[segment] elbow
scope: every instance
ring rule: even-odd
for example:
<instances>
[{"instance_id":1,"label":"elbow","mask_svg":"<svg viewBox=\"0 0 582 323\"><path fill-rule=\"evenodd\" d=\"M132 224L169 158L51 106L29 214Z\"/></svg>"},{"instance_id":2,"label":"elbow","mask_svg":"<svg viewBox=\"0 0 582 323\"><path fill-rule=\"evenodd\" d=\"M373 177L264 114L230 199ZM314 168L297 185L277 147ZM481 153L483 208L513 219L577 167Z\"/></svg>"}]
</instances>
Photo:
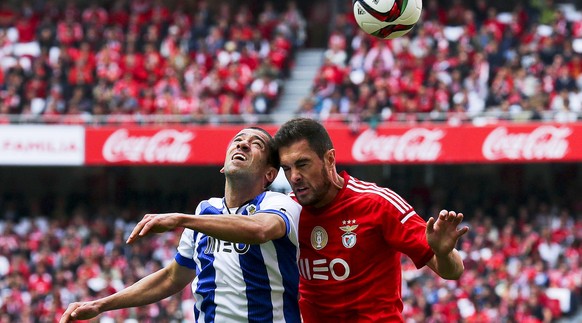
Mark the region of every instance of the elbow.
<instances>
[{"instance_id":1,"label":"elbow","mask_svg":"<svg viewBox=\"0 0 582 323\"><path fill-rule=\"evenodd\" d=\"M440 275L443 279L450 280L459 280L461 277L464 271L464 267L462 264L457 270L446 273Z\"/></svg>"},{"instance_id":2,"label":"elbow","mask_svg":"<svg viewBox=\"0 0 582 323\"><path fill-rule=\"evenodd\" d=\"M263 231L259 231L261 232L257 232L255 236L253 238L252 244L262 244L267 242L271 240L267 234Z\"/></svg>"},{"instance_id":3,"label":"elbow","mask_svg":"<svg viewBox=\"0 0 582 323\"><path fill-rule=\"evenodd\" d=\"M262 244L272 240L272 235L267 228L266 228L258 223L255 223L250 231L249 229L249 236L247 237L247 241L245 241L245 243L250 244Z\"/></svg>"}]
</instances>

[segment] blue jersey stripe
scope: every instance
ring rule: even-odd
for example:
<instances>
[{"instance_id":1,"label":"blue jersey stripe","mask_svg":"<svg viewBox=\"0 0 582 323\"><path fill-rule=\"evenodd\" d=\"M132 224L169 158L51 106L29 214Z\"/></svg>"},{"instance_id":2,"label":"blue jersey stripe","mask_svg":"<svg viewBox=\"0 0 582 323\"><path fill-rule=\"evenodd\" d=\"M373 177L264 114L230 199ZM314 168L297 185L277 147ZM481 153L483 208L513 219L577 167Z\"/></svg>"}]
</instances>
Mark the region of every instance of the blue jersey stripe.
<instances>
[{"instance_id":1,"label":"blue jersey stripe","mask_svg":"<svg viewBox=\"0 0 582 323\"><path fill-rule=\"evenodd\" d=\"M286 237L284 237L273 241L277 254L279 270L282 274L284 291L283 298L284 309L283 307L285 321L289 323L302 322L299 313L299 306L297 301L298 295L299 273L297 265L288 255L297 253L297 247Z\"/></svg>"},{"instance_id":2,"label":"blue jersey stripe","mask_svg":"<svg viewBox=\"0 0 582 323\"><path fill-rule=\"evenodd\" d=\"M198 280L196 289L196 293L201 295L203 299L200 307L204 315L206 322L213 322L215 314L216 304L214 300L215 296L216 285L215 281L216 273L213 264L215 258L213 252L204 253L208 245L208 236L203 235L199 242L197 249L198 259L200 262L200 268L197 268L197 274ZM199 314L195 317L198 321Z\"/></svg>"},{"instance_id":3,"label":"blue jersey stripe","mask_svg":"<svg viewBox=\"0 0 582 323\"><path fill-rule=\"evenodd\" d=\"M275 214L279 216L284 220L286 227L286 235L288 235L290 231L291 227L289 220L284 214L283 212L276 210L269 209L267 210L260 210L261 213L270 213Z\"/></svg>"},{"instance_id":4,"label":"blue jersey stripe","mask_svg":"<svg viewBox=\"0 0 582 323\"><path fill-rule=\"evenodd\" d=\"M180 253L176 253L175 258L176 262L180 265L191 269L196 270L196 264L194 260L189 258L183 257Z\"/></svg>"},{"instance_id":5,"label":"blue jersey stripe","mask_svg":"<svg viewBox=\"0 0 582 323\"><path fill-rule=\"evenodd\" d=\"M239 257L242 271L246 287L248 310L248 315L249 323L258 322L256 323L273 322L273 307L271 299L271 293L270 282L262 254L260 245L252 245L247 253L243 256Z\"/></svg>"}]
</instances>

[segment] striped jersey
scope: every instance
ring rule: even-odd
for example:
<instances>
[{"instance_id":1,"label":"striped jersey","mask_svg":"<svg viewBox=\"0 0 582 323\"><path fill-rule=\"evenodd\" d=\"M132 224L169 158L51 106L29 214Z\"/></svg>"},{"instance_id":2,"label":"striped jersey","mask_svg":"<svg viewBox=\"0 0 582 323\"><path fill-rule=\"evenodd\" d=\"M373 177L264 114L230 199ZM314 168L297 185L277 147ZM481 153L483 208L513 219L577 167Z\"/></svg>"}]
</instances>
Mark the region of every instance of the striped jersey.
<instances>
[{"instance_id":1,"label":"striped jersey","mask_svg":"<svg viewBox=\"0 0 582 323\"><path fill-rule=\"evenodd\" d=\"M426 223L404 199L390 189L380 187L375 184L359 180L342 171L341 175L345 181L342 189L331 203L321 208L303 206L299 227L300 255L299 265L300 277L300 309L305 323L322 322L403 322L401 313L403 308L401 297L401 254L407 254L419 269L434 256L425 235Z\"/></svg>"},{"instance_id":2,"label":"striped jersey","mask_svg":"<svg viewBox=\"0 0 582 323\"><path fill-rule=\"evenodd\" d=\"M201 202L196 209L196 214L238 214L251 216L257 213L271 213L279 215L285 221L287 234L281 238L258 245L250 245L220 240L202 233L186 228L182 234L175 259L181 265L196 270L196 277L192 283L192 289L195 299L194 314L197 322L300 322L298 303L298 287L299 277L297 265L298 255L298 223L301 206L285 194L267 191L262 193L241 207L229 210L225 205L223 198L213 198Z\"/></svg>"}]
</instances>

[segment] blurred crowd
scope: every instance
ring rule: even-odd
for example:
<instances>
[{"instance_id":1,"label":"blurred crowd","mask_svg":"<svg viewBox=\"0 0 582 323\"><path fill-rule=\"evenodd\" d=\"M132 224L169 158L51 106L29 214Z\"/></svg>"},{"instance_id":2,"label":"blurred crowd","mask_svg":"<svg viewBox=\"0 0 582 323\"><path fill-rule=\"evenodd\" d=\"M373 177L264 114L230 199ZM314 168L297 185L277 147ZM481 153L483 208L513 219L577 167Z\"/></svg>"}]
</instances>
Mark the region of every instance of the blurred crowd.
<instances>
[{"instance_id":1,"label":"blurred crowd","mask_svg":"<svg viewBox=\"0 0 582 323\"><path fill-rule=\"evenodd\" d=\"M204 0L192 1L170 0L70 1L48 0L0 1L0 117L0 124L11 122L6 115L20 115L22 120L38 120L49 123L85 123L89 120L98 119L104 122L134 122L156 115L173 115L192 122L203 121L209 116L224 115L264 115L270 113L280 95L282 82L292 65L294 52L305 40L305 20L293 1L287 2L282 10L277 10L274 4L269 2L259 8L252 6L255 2L242 2L234 6L226 2L214 3Z\"/></svg>"},{"instance_id":2,"label":"blurred crowd","mask_svg":"<svg viewBox=\"0 0 582 323\"><path fill-rule=\"evenodd\" d=\"M423 0L423 12L418 24L407 35L391 40L380 40L365 34L354 22L351 7L336 19L335 27L329 38L323 64L314 83L311 95L303 99L298 113L323 119L329 122L346 122L351 117L369 121L398 121L403 122L446 121L457 123L475 119L482 122L505 120L546 120L569 122L582 119L582 8L579 1L562 1L558 3L552 0L508 2L507 11L498 10L499 4L491 1Z\"/></svg>"},{"instance_id":3,"label":"blurred crowd","mask_svg":"<svg viewBox=\"0 0 582 323\"><path fill-rule=\"evenodd\" d=\"M535 201L514 210L502 204L490 212L478 209L465 219L470 231L457 246L464 260L465 272L460 281L447 281L439 278L427 269L417 270L408 258L403 258L403 286L404 316L408 322L554 322L571 317L582 306L582 215L570 209ZM49 216L43 215L36 203L30 203L26 213L22 213L8 203L4 203L0 220L0 322L56 322L70 302L97 298L120 290L161 267L174 258L181 230L144 238L129 246L125 241L140 216L128 208L104 207L93 209L78 207L68 211L57 207ZM193 321L193 303L191 291L187 288L180 293L161 302L143 307L109 312L102 315L100 322L179 322Z\"/></svg>"}]
</instances>

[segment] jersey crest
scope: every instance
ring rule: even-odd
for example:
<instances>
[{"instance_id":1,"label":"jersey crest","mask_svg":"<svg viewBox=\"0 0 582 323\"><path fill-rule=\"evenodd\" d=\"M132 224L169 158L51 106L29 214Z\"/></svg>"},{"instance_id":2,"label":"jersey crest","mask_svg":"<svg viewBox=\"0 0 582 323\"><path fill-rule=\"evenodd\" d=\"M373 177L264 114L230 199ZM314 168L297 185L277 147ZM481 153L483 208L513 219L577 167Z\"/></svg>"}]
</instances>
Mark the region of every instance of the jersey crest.
<instances>
[{"instance_id":1,"label":"jersey crest","mask_svg":"<svg viewBox=\"0 0 582 323\"><path fill-rule=\"evenodd\" d=\"M252 215L255 214L257 208L256 207L254 204L251 204L246 207L246 212L247 210L248 215Z\"/></svg>"},{"instance_id":2,"label":"jersey crest","mask_svg":"<svg viewBox=\"0 0 582 323\"><path fill-rule=\"evenodd\" d=\"M358 225L355 224L355 220L351 220L346 221L343 221L344 226L340 226L339 229L345 232L341 237L342 239L342 244L347 248L351 248L355 246L357 239L357 235L353 231L357 229Z\"/></svg>"},{"instance_id":3,"label":"jersey crest","mask_svg":"<svg viewBox=\"0 0 582 323\"><path fill-rule=\"evenodd\" d=\"M319 226L317 226L313 228L311 235L311 243L314 249L319 250L323 249L327 244L328 242L328 235L326 231L323 227Z\"/></svg>"}]
</instances>

